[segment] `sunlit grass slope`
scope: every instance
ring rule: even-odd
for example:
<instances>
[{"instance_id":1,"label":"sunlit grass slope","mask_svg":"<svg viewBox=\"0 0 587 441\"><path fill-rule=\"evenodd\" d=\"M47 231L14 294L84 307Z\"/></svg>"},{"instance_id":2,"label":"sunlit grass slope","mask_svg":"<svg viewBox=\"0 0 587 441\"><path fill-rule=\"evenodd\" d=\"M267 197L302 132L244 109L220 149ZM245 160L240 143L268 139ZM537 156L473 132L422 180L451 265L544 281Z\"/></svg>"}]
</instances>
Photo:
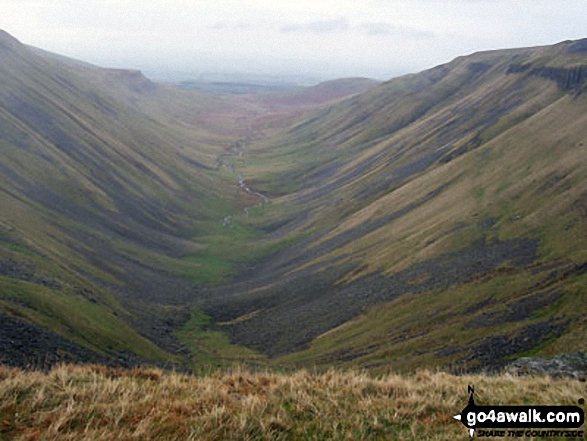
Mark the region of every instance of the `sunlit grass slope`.
<instances>
[{"instance_id":1,"label":"sunlit grass slope","mask_svg":"<svg viewBox=\"0 0 587 441\"><path fill-rule=\"evenodd\" d=\"M584 40L539 48L485 52L461 58L422 73L391 80L370 91L315 113L313 117L281 134L255 143L243 171L248 180L274 199L253 213L249 223L268 232L269 240L289 240L296 243L266 263L256 284L238 284L224 301L212 302L206 309L232 334L234 340L278 357L278 363L338 363L384 370L389 364L408 369L423 365L462 368L499 367L520 355L585 350L585 284L587 253L585 202L587 191L587 140L586 45Z\"/></svg>"}]
</instances>

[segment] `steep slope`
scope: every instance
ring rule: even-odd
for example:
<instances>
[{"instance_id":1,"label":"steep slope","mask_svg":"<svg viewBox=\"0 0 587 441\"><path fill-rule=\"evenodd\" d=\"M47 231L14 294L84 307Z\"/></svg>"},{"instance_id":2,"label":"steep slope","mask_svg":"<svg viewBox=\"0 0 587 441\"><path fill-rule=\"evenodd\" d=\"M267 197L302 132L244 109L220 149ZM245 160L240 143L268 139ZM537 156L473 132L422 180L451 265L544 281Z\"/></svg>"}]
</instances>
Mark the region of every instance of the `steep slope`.
<instances>
[{"instance_id":1,"label":"steep slope","mask_svg":"<svg viewBox=\"0 0 587 441\"><path fill-rule=\"evenodd\" d=\"M76 359L75 343L98 353L102 358L141 357L164 362L175 358L148 340L162 336L160 332L150 332L154 326L174 327L189 299L198 292L192 284L210 273L207 264L178 259L206 247L194 240L196 225L216 224L225 215L235 211L233 184L217 174L216 158L237 136L213 130L202 110L222 112L223 103L200 94L176 91L154 84L136 71L102 69L31 50L4 32L0 36L0 126L1 172L0 181L0 306L2 343L18 342L17 351L25 358L17 364L36 363L61 357L57 352L71 352L67 359ZM170 351L177 346L171 341L158 341ZM72 348L63 350L63 338L72 340ZM2 357L17 360L6 347ZM162 306L149 310L142 302Z\"/></svg>"},{"instance_id":2,"label":"steep slope","mask_svg":"<svg viewBox=\"0 0 587 441\"><path fill-rule=\"evenodd\" d=\"M587 174L585 159L587 50L585 40L548 47L479 53L418 74L395 79L367 92L324 110L285 133L254 145L242 173L253 187L272 196L272 203L259 209L250 223L268 232L267 240L287 238L295 244L257 269L259 277L234 286L203 307L234 340L275 356L301 351L278 359L278 363L345 363L373 368L392 366L408 368L424 364L476 369L500 367L511 357L527 353L584 350L585 315L586 227L584 214Z\"/></svg>"}]
</instances>

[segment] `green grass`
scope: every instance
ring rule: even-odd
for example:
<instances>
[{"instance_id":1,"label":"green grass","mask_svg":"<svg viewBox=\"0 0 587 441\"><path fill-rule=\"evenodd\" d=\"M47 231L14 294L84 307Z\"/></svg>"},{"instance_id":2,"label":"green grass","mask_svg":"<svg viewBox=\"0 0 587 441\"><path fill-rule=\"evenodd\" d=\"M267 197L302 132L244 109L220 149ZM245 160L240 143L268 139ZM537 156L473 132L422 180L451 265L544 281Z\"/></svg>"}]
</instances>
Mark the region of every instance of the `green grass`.
<instances>
[{"instance_id":1,"label":"green grass","mask_svg":"<svg viewBox=\"0 0 587 441\"><path fill-rule=\"evenodd\" d=\"M30 256L31 256L36 253L29 247L25 245L18 243L4 241L0 239L0 247L6 248L12 251Z\"/></svg>"},{"instance_id":2,"label":"green grass","mask_svg":"<svg viewBox=\"0 0 587 441\"><path fill-rule=\"evenodd\" d=\"M129 351L151 360L166 361L170 359L170 355L159 348L147 339L141 336L105 305L93 302L66 290L55 290L32 283L12 279L0 276L0 291L4 297L0 302L0 311L23 318L101 353L121 351ZM121 314L125 311L119 308L116 314Z\"/></svg>"},{"instance_id":3,"label":"green grass","mask_svg":"<svg viewBox=\"0 0 587 441\"><path fill-rule=\"evenodd\" d=\"M182 257L182 261L192 264L179 273L198 283L216 285L226 282L228 278L236 273L239 265L252 261L258 256L249 244L259 237L259 233L253 228L241 225L234 216L229 226L224 226L220 220L211 222L197 222L196 227L196 234L193 238L202 244L201 249L195 252Z\"/></svg>"},{"instance_id":4,"label":"green grass","mask_svg":"<svg viewBox=\"0 0 587 441\"><path fill-rule=\"evenodd\" d=\"M221 331L210 329L211 322L210 317L198 308L193 307L190 320L177 331L175 333L176 337L190 350L190 368L195 372L205 372L210 369L230 366L236 363L249 362L257 362L262 361L264 357L252 350L232 344L226 334Z\"/></svg>"},{"instance_id":5,"label":"green grass","mask_svg":"<svg viewBox=\"0 0 587 441\"><path fill-rule=\"evenodd\" d=\"M192 264L181 273L191 281L202 284L209 285L218 285L226 281L227 277L235 273L235 266L222 257L215 257L209 253L199 253L199 254L184 257L184 260Z\"/></svg>"}]
</instances>

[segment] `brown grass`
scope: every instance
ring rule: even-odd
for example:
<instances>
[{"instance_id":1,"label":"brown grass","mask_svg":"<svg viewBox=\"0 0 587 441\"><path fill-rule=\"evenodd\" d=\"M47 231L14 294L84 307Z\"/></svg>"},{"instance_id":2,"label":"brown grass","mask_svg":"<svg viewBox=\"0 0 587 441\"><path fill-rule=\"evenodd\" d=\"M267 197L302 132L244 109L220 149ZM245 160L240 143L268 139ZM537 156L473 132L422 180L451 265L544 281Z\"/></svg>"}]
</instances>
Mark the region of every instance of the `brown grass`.
<instances>
[{"instance_id":1,"label":"brown grass","mask_svg":"<svg viewBox=\"0 0 587 441\"><path fill-rule=\"evenodd\" d=\"M318 374L302 370L291 374L249 373L240 369L198 377L147 368L126 370L92 366L58 366L48 373L30 372L0 367L0 440L185 440L196 440L399 439L468 439L465 429L451 417L462 410L467 400L467 384L475 384L478 404L574 404L585 395L585 384L572 380L555 380L548 378L519 378L508 376L454 376L443 373L420 372L410 376L388 375L374 378L365 373L330 371Z\"/></svg>"}]
</instances>

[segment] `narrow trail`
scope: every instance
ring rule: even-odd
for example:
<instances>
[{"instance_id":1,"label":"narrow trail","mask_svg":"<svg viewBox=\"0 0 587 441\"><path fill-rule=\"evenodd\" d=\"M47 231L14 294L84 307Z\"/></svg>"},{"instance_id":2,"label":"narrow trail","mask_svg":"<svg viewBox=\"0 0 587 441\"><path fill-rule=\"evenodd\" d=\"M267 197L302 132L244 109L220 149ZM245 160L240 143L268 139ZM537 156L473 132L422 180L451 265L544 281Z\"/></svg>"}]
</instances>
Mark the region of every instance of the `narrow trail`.
<instances>
[{"instance_id":1,"label":"narrow trail","mask_svg":"<svg viewBox=\"0 0 587 441\"><path fill-rule=\"evenodd\" d=\"M231 173L236 175L238 180L237 182L238 188L245 191L245 192L255 196L259 199L259 202L248 206L243 209L243 213L248 217L250 209L260 207L269 202L270 202L270 198L259 192L252 190L246 183L243 176L236 169L235 165L230 163L230 159L237 158L244 162L245 151L246 146L250 143L252 137L250 134L247 138L239 140L225 153L218 157L216 163L219 170L223 167L228 169ZM223 218L222 223L224 227L230 227L232 222L232 214Z\"/></svg>"}]
</instances>

